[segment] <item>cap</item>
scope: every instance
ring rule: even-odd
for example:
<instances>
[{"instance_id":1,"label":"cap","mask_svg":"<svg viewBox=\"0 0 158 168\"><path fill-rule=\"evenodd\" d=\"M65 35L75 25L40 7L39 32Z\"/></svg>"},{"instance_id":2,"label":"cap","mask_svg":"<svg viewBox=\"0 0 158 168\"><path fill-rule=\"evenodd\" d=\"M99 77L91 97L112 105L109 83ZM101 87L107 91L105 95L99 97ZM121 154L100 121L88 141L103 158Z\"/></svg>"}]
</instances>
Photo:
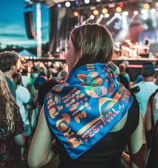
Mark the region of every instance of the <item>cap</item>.
<instances>
[{"instance_id":1,"label":"cap","mask_svg":"<svg viewBox=\"0 0 158 168\"><path fill-rule=\"evenodd\" d=\"M143 67L142 72L143 77L150 77L154 75L155 73L155 69L154 64L153 66L150 62L149 64L145 64Z\"/></svg>"}]
</instances>

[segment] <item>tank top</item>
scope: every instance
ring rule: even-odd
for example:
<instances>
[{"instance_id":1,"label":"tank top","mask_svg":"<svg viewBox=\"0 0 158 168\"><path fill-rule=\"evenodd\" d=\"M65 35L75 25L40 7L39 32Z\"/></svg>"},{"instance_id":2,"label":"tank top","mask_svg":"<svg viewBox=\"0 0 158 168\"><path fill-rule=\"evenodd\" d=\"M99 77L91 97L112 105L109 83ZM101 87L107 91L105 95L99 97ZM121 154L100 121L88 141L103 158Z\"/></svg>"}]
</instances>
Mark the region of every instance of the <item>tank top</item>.
<instances>
[{"instance_id":1,"label":"tank top","mask_svg":"<svg viewBox=\"0 0 158 168\"><path fill-rule=\"evenodd\" d=\"M71 159L60 142L57 139L57 143L60 157L60 163L59 168L121 168L121 155L125 147L129 140L130 136L136 128L138 124L139 120L139 106L137 101L135 97L132 105L128 112L128 114L126 122L123 128L120 130L116 132L110 132L97 143L90 149L85 153L83 155L76 159Z\"/></svg>"}]
</instances>

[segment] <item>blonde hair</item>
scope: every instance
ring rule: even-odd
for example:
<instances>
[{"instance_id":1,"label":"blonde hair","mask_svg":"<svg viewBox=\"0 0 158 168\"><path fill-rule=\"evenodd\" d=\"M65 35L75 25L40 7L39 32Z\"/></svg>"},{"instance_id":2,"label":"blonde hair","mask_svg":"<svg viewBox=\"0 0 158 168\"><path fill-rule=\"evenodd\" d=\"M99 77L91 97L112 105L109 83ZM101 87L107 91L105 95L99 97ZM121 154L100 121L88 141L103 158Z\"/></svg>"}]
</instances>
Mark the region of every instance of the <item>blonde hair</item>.
<instances>
[{"instance_id":1,"label":"blonde hair","mask_svg":"<svg viewBox=\"0 0 158 168\"><path fill-rule=\"evenodd\" d=\"M6 114L6 119L8 120L6 120L8 128L8 131L14 132L15 128L15 115L17 112L19 110L14 98L13 97L10 92L9 88L4 75L2 71L0 71L0 116L1 116L3 112L4 113Z\"/></svg>"}]
</instances>

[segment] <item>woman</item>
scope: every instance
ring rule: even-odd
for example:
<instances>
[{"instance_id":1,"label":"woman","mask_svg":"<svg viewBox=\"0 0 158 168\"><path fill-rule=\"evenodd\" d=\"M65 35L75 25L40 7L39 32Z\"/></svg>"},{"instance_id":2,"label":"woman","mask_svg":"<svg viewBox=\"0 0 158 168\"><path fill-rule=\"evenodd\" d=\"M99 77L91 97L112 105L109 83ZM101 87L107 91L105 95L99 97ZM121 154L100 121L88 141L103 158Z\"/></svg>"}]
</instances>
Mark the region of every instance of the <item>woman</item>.
<instances>
[{"instance_id":1,"label":"woman","mask_svg":"<svg viewBox=\"0 0 158 168\"><path fill-rule=\"evenodd\" d=\"M23 124L19 111L17 104L16 105L15 101L10 92L6 81L3 73L0 70L0 167L5 168L14 168L16 167L15 162L14 147L14 141L15 141L17 145L24 145L25 141L25 137L23 132L24 130Z\"/></svg>"},{"instance_id":2,"label":"woman","mask_svg":"<svg viewBox=\"0 0 158 168\"><path fill-rule=\"evenodd\" d=\"M27 140L28 142L29 137L31 134L31 128L29 119L29 115L28 106L30 106L31 105L33 100L32 99L31 95L29 91L26 87L22 86L22 78L20 73L18 72L13 74L13 80L16 86L16 102L19 108L19 111L24 124L24 132ZM24 151L27 145L27 142L25 142L25 145L21 147L21 159L24 160Z\"/></svg>"},{"instance_id":3,"label":"woman","mask_svg":"<svg viewBox=\"0 0 158 168\"><path fill-rule=\"evenodd\" d=\"M106 28L100 25L94 24L88 24L73 29L70 35L68 46L68 52L66 58L69 70L69 75L64 84L60 84L52 88L45 98L44 106L41 111L38 125L29 150L28 162L31 168L41 167L46 164L55 156L55 152L52 148L52 143L53 137L55 137L60 157L60 168L89 168L87 167L96 168L117 168L121 167L121 155L127 143L129 145L129 149L131 156L131 167L136 167L143 168L145 164L146 150L146 145L142 121L137 101L125 87L118 81L118 77L108 68L107 63L112 60L113 48L113 42L110 34Z\"/></svg>"}]
</instances>

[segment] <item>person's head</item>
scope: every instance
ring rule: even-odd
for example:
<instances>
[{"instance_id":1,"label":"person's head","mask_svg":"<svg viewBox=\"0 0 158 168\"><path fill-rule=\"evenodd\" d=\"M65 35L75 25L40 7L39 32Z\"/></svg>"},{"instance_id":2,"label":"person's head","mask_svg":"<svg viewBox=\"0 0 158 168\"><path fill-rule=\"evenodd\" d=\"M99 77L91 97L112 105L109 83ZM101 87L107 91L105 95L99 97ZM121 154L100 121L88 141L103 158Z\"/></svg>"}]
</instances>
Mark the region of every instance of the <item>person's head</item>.
<instances>
[{"instance_id":1,"label":"person's head","mask_svg":"<svg viewBox=\"0 0 158 168\"><path fill-rule=\"evenodd\" d=\"M16 86L21 84L22 80L21 73L17 72L13 74L13 80Z\"/></svg>"},{"instance_id":2,"label":"person's head","mask_svg":"<svg viewBox=\"0 0 158 168\"><path fill-rule=\"evenodd\" d=\"M42 85L47 82L46 77L44 76L39 75L35 80L34 82L34 86L36 90L39 90Z\"/></svg>"},{"instance_id":3,"label":"person's head","mask_svg":"<svg viewBox=\"0 0 158 168\"><path fill-rule=\"evenodd\" d=\"M153 80L155 76L155 68L153 64L151 63L147 63L143 65L142 73L143 79L144 80L149 80L147 79L152 80Z\"/></svg>"},{"instance_id":4,"label":"person's head","mask_svg":"<svg viewBox=\"0 0 158 168\"><path fill-rule=\"evenodd\" d=\"M16 72L20 65L19 62L20 64L20 60L18 55L19 54L14 51L2 51L4 52L0 52L0 70L1 68L2 72L6 73L5 72L11 71L12 74Z\"/></svg>"},{"instance_id":5,"label":"person's head","mask_svg":"<svg viewBox=\"0 0 158 168\"><path fill-rule=\"evenodd\" d=\"M71 71L79 66L83 65L84 64L89 64L98 62L103 63L107 63L112 59L113 49L113 42L112 37L108 30L104 26L96 24L85 24L87 25L82 25L73 29L70 34L70 36L68 44L68 52L66 56L66 60L69 68L69 71Z\"/></svg>"},{"instance_id":6,"label":"person's head","mask_svg":"<svg viewBox=\"0 0 158 168\"><path fill-rule=\"evenodd\" d=\"M15 128L15 121L14 114L19 110L14 98L13 98L11 94L7 83L4 75L2 71L0 71L0 117L2 117L2 113L6 116L7 120L6 123L8 128L8 132L9 131L13 132Z\"/></svg>"},{"instance_id":7,"label":"person's head","mask_svg":"<svg viewBox=\"0 0 158 168\"><path fill-rule=\"evenodd\" d=\"M108 66L117 76L120 72L119 67L113 62L111 60L108 64Z\"/></svg>"},{"instance_id":8,"label":"person's head","mask_svg":"<svg viewBox=\"0 0 158 168\"><path fill-rule=\"evenodd\" d=\"M66 78L68 74L65 70L63 70L59 72L57 76L57 81L60 83L62 83Z\"/></svg>"},{"instance_id":9,"label":"person's head","mask_svg":"<svg viewBox=\"0 0 158 168\"><path fill-rule=\"evenodd\" d=\"M25 69L22 70L22 75L27 76L28 75L28 71L26 67Z\"/></svg>"},{"instance_id":10,"label":"person's head","mask_svg":"<svg viewBox=\"0 0 158 168\"><path fill-rule=\"evenodd\" d=\"M126 73L126 65L124 64L120 64L119 67L120 74L124 75L122 74Z\"/></svg>"}]
</instances>

